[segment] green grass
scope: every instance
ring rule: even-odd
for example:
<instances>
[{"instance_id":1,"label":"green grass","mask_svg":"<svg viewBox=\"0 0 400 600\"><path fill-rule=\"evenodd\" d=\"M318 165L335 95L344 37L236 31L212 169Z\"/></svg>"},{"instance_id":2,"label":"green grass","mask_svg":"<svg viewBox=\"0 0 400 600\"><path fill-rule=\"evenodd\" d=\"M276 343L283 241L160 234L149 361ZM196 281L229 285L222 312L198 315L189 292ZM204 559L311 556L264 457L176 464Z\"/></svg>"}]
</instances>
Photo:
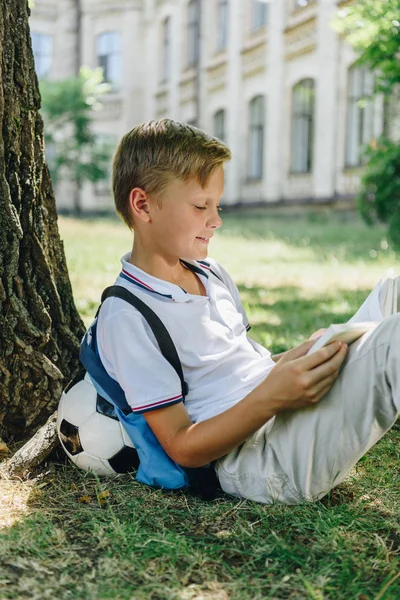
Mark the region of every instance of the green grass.
<instances>
[{"instance_id":1,"label":"green grass","mask_svg":"<svg viewBox=\"0 0 400 600\"><path fill-rule=\"evenodd\" d=\"M0 481L0 495L4 503L0 510L0 599L35 598L145 600L196 600L321 599L399 600L400 591L400 429L393 429L362 459L345 482L319 503L292 507L262 505L234 500L223 495L208 503L186 495L160 492L142 487L129 475L115 480L97 480L69 464L49 463L44 472L26 481ZM245 211L238 214L228 213L211 251L228 269L237 281L253 327L251 335L277 352L299 343L313 331L330 323L348 319L367 295L368 291L389 268L400 266L381 228L369 229L354 217L312 212L302 217L276 216L260 211ZM86 322L91 320L103 288L114 281L120 256L131 248L130 232L115 220L76 220L63 218L59 220L77 304ZM99 500L100 491L111 492L104 507ZM88 504L78 502L87 495Z\"/></svg>"}]
</instances>

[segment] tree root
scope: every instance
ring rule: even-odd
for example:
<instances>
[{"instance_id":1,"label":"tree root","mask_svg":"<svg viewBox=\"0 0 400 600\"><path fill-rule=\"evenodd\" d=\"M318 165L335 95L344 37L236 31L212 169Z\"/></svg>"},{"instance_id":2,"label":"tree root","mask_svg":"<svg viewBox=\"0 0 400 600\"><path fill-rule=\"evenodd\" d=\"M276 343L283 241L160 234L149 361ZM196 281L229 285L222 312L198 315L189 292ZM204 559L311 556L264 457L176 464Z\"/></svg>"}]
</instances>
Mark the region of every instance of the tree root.
<instances>
[{"instance_id":1,"label":"tree root","mask_svg":"<svg viewBox=\"0 0 400 600\"><path fill-rule=\"evenodd\" d=\"M2 462L0 466L0 475L9 476L25 477L48 457L51 452L56 449L59 444L59 440L56 427L57 417L57 412L54 412L47 421L24 446L23 446L9 459Z\"/></svg>"}]
</instances>

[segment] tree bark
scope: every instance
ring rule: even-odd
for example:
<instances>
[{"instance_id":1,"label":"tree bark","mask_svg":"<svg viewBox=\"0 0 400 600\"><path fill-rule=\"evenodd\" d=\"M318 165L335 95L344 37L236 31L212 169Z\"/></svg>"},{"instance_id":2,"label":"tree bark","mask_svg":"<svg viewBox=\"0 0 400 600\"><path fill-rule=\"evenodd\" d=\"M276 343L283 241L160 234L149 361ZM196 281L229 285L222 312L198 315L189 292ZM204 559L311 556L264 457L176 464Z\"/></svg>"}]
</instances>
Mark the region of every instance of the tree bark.
<instances>
[{"instance_id":1,"label":"tree bark","mask_svg":"<svg viewBox=\"0 0 400 600\"><path fill-rule=\"evenodd\" d=\"M53 413L42 427L9 459L0 464L0 476L16 476L23 477L28 475L49 456L49 455L59 444L59 440L57 432L57 414Z\"/></svg>"},{"instance_id":2,"label":"tree bark","mask_svg":"<svg viewBox=\"0 0 400 600\"><path fill-rule=\"evenodd\" d=\"M79 367L78 355L79 343L84 327L74 304L62 242L59 237L54 196L44 156L43 123L39 113L40 99L34 65L28 22L29 8L26 0L1 0L0 19L0 436L6 442L28 438L41 425L56 408L65 381L74 375Z\"/></svg>"}]
</instances>

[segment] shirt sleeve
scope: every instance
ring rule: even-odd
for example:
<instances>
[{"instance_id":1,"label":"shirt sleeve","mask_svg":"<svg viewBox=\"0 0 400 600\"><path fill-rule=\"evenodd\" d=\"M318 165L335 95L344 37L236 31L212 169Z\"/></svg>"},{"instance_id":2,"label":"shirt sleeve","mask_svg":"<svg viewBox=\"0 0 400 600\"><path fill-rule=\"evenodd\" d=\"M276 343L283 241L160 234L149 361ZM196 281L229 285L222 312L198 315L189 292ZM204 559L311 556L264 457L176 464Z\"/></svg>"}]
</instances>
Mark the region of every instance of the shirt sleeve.
<instances>
[{"instance_id":1,"label":"shirt sleeve","mask_svg":"<svg viewBox=\"0 0 400 600\"><path fill-rule=\"evenodd\" d=\"M238 288L236 284L228 273L216 260L207 258L207 261L210 265L212 269L221 279L228 289L235 303L236 308L243 318L243 322L248 332L251 329L246 312L243 306Z\"/></svg>"},{"instance_id":2,"label":"shirt sleeve","mask_svg":"<svg viewBox=\"0 0 400 600\"><path fill-rule=\"evenodd\" d=\"M100 311L97 329L97 339L99 356L108 374L119 383L125 394L128 403L135 413L143 413L172 405L183 401L180 378L175 370L163 356L153 333L147 322L141 314L134 309L127 310L116 310L102 318L102 312ZM116 298L112 298L107 301L122 302Z\"/></svg>"}]
</instances>

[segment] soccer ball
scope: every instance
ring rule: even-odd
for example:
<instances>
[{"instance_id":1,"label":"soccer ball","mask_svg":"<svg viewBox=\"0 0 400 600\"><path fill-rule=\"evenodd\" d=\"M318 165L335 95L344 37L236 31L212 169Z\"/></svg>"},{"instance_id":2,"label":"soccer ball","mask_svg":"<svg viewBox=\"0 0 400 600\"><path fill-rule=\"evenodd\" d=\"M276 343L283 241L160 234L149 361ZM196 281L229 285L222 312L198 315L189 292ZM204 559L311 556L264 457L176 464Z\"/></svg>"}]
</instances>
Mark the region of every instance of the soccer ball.
<instances>
[{"instance_id":1,"label":"soccer ball","mask_svg":"<svg viewBox=\"0 0 400 600\"><path fill-rule=\"evenodd\" d=\"M98 394L89 377L85 375L83 379L66 388L61 397L59 404L57 422L57 429L61 444L69 458L79 467L86 471L90 471L99 475L111 476L137 469L139 465L139 459L138 454L131 441L118 419L113 405Z\"/></svg>"}]
</instances>

